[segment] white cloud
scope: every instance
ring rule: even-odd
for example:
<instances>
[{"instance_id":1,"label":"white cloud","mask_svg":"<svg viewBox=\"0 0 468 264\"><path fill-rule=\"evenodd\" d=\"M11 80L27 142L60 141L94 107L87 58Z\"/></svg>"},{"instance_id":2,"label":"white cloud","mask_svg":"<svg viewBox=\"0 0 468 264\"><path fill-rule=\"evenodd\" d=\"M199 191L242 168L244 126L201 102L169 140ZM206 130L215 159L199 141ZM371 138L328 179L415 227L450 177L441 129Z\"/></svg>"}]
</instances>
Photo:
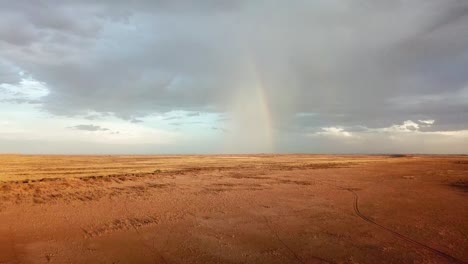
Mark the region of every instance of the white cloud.
<instances>
[{"instance_id":1,"label":"white cloud","mask_svg":"<svg viewBox=\"0 0 468 264\"><path fill-rule=\"evenodd\" d=\"M181 138L181 133L165 129L147 126L148 124L140 123L136 124L113 117L103 117L98 120L94 120L92 125L89 124L90 121L84 118L76 117L71 118L67 117L58 117L50 118L49 114L38 111L34 105L24 104L13 104L6 102L0 103L0 107L3 111L0 114L0 139L7 140L21 140L25 141L32 140L47 142L58 142L62 141L77 142L90 142L112 144L172 144Z\"/></svg>"},{"instance_id":2,"label":"white cloud","mask_svg":"<svg viewBox=\"0 0 468 264\"><path fill-rule=\"evenodd\" d=\"M411 120L406 120L401 123L381 128L368 128L364 126L354 127L344 127L334 126L321 128L321 131L307 134L309 141L310 147L319 152L344 153L450 153L467 153L468 149L468 130L440 131L430 131L422 130L422 128L430 127L435 121L430 119L425 122L418 120L419 124Z\"/></svg>"},{"instance_id":3,"label":"white cloud","mask_svg":"<svg viewBox=\"0 0 468 264\"><path fill-rule=\"evenodd\" d=\"M424 124L427 125L432 125L436 122L434 121L436 120L430 119L426 120L418 120L419 122Z\"/></svg>"},{"instance_id":4,"label":"white cloud","mask_svg":"<svg viewBox=\"0 0 468 264\"><path fill-rule=\"evenodd\" d=\"M40 82L32 78L22 78L19 83L14 84L10 84L6 83L0 84L0 101L7 101L19 103L38 103L40 99L49 94L49 90L43 82Z\"/></svg>"},{"instance_id":5,"label":"white cloud","mask_svg":"<svg viewBox=\"0 0 468 264\"><path fill-rule=\"evenodd\" d=\"M373 129L373 131L380 132L400 133L414 132L419 130L420 129L420 125L411 120L407 120L402 123L404 124L396 124L389 127L377 129Z\"/></svg>"},{"instance_id":6,"label":"white cloud","mask_svg":"<svg viewBox=\"0 0 468 264\"><path fill-rule=\"evenodd\" d=\"M353 134L349 132L344 130L343 128L337 127L325 127L321 129L323 130L322 131L311 134L314 135L321 135L325 136L342 137L352 137L353 135Z\"/></svg>"}]
</instances>

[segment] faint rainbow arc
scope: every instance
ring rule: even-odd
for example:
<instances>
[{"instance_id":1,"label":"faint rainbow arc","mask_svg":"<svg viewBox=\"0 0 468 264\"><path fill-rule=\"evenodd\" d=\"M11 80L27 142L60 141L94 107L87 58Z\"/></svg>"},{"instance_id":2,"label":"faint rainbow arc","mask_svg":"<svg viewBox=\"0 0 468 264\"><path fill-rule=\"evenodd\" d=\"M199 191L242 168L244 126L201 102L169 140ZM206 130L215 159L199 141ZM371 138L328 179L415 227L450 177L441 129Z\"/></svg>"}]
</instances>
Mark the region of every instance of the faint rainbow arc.
<instances>
[{"instance_id":1,"label":"faint rainbow arc","mask_svg":"<svg viewBox=\"0 0 468 264\"><path fill-rule=\"evenodd\" d=\"M248 61L250 71L253 76L254 80L254 84L253 84L258 100L260 115L260 117L264 120L260 120L265 124L265 138L267 145L265 151L270 152L274 152L275 148L274 139L274 133L273 120L271 108L269 99L267 94L265 82L262 74L259 70L257 64L251 56Z\"/></svg>"}]
</instances>

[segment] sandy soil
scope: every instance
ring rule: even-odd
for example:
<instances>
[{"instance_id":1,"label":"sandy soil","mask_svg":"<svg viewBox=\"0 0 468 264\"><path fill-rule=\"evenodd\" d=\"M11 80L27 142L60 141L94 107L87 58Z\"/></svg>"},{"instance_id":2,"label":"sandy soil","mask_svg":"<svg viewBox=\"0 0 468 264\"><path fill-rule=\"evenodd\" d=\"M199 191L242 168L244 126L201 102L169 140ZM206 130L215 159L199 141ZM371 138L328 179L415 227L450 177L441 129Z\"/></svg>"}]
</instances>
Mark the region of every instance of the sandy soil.
<instances>
[{"instance_id":1,"label":"sandy soil","mask_svg":"<svg viewBox=\"0 0 468 264\"><path fill-rule=\"evenodd\" d=\"M332 156L310 155L202 156L38 156L4 155L0 157L0 263L468 263L468 156Z\"/></svg>"}]
</instances>

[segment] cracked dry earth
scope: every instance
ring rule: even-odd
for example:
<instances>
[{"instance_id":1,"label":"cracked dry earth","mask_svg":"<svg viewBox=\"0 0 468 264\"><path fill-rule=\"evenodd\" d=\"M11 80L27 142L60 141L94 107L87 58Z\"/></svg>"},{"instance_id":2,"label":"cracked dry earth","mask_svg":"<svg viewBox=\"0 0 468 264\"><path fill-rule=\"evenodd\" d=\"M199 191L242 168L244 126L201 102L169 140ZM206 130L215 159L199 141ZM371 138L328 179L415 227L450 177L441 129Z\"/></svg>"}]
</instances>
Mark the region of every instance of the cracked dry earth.
<instances>
[{"instance_id":1,"label":"cracked dry earth","mask_svg":"<svg viewBox=\"0 0 468 264\"><path fill-rule=\"evenodd\" d=\"M0 263L468 263L468 156L334 156L312 155L168 156L38 156L2 155L0 161Z\"/></svg>"}]
</instances>

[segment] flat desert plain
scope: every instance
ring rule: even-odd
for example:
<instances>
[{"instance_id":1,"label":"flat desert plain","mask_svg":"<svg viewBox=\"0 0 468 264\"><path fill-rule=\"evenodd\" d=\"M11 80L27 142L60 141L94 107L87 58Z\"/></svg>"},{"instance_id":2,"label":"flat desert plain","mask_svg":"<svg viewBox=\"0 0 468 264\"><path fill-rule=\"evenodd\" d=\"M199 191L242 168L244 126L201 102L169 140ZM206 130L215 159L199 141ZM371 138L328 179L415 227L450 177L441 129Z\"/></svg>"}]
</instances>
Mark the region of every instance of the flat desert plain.
<instances>
[{"instance_id":1,"label":"flat desert plain","mask_svg":"<svg viewBox=\"0 0 468 264\"><path fill-rule=\"evenodd\" d=\"M468 156L372 155L368 156L304 155L123 156L80 156L0 155L0 263L468 263Z\"/></svg>"}]
</instances>

